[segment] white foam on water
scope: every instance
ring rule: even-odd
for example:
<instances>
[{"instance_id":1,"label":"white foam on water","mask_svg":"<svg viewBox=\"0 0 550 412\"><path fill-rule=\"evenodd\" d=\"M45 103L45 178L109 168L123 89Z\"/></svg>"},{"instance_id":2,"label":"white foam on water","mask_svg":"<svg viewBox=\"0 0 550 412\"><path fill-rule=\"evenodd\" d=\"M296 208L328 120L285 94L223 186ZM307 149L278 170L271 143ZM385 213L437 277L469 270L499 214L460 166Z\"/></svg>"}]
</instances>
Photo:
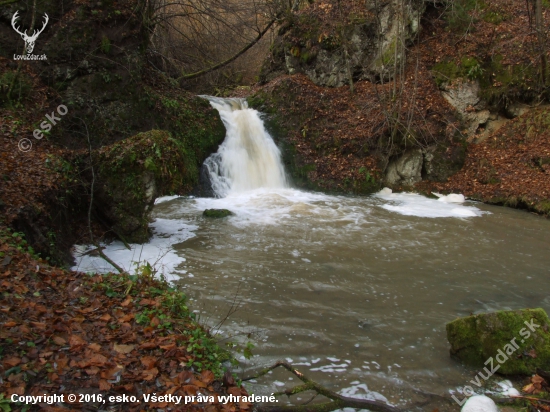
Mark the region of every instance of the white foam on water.
<instances>
[{"instance_id":1,"label":"white foam on water","mask_svg":"<svg viewBox=\"0 0 550 412\"><path fill-rule=\"evenodd\" d=\"M182 196L177 195L173 195L171 196L165 196L157 198L154 203L156 205L170 201L178 198Z\"/></svg>"},{"instance_id":2,"label":"white foam on water","mask_svg":"<svg viewBox=\"0 0 550 412\"><path fill-rule=\"evenodd\" d=\"M452 195L442 196L439 201L411 193L393 193L387 187L374 196L361 198L329 195L288 188L279 150L267 132L258 112L248 108L245 99L224 99L207 97L213 107L218 110L227 130L226 138L215 155L205 162L214 193L221 198L180 198L176 196L166 196L155 199L157 205L170 201L170 214L181 213L190 219L197 218L206 209L228 209L235 214L221 221L244 229L252 225L261 226L285 226L310 232L317 232L334 239L350 231L362 231L373 226L375 207L405 215L431 218L442 217L476 217L485 213L475 207L452 203L463 200L463 195ZM187 223L187 220L158 219L150 225L155 235L145 245L132 245L129 251L120 241L105 245L104 253L125 270L134 273L137 263L149 262L157 271L168 279L178 279L177 274L187 273L177 267L186 260L174 252L173 245L193 237L197 226ZM72 269L89 272L107 272L115 269L100 257L87 254L94 246L75 246L76 265ZM290 254L306 263L312 263L311 259L301 256L301 252L295 249ZM188 278L195 276L189 272Z\"/></svg>"},{"instance_id":3,"label":"white foam on water","mask_svg":"<svg viewBox=\"0 0 550 412\"><path fill-rule=\"evenodd\" d=\"M391 405L386 397L379 393L374 391L369 390L367 384L355 384L351 386L343 389L338 392L343 396L358 399L377 401L385 402Z\"/></svg>"},{"instance_id":4,"label":"white foam on water","mask_svg":"<svg viewBox=\"0 0 550 412\"><path fill-rule=\"evenodd\" d=\"M325 227L324 223L331 223L338 222L358 229L361 224L366 223L373 202L365 198L365 208L351 206L349 200L343 196L331 196L321 193L307 192L294 189L282 188L276 189L261 188L244 192L231 193L227 196L222 198L196 198L181 203L180 213L199 214L206 209L228 209L236 215L227 218L230 223L238 227L246 227L250 225L278 225L303 219L309 219L321 228ZM293 256L297 257L301 254L297 250L292 252Z\"/></svg>"},{"instance_id":5,"label":"white foam on water","mask_svg":"<svg viewBox=\"0 0 550 412\"><path fill-rule=\"evenodd\" d=\"M350 366L346 363L342 364L338 364L332 363L329 365L324 365L317 368L311 368L310 371L317 371L326 373L341 372L345 372L347 367Z\"/></svg>"},{"instance_id":6,"label":"white foam on water","mask_svg":"<svg viewBox=\"0 0 550 412\"><path fill-rule=\"evenodd\" d=\"M491 393L495 393L499 394L503 396L510 397L521 396L520 392L516 389L514 387L510 380L502 380L504 381L497 382L497 383L501 389L501 391L497 392L489 392Z\"/></svg>"},{"instance_id":7,"label":"white foam on water","mask_svg":"<svg viewBox=\"0 0 550 412\"><path fill-rule=\"evenodd\" d=\"M459 199L465 200L463 195L450 195L436 199L431 199L415 193L389 193L386 191L381 191L374 196L389 203L379 205L384 209L404 215L430 218L449 217L456 217L460 218L469 217L477 217L487 213L473 206L465 206L457 204Z\"/></svg>"},{"instance_id":8,"label":"white foam on water","mask_svg":"<svg viewBox=\"0 0 550 412\"><path fill-rule=\"evenodd\" d=\"M438 201L449 203L463 203L465 202L465 198L463 194L454 194L444 195L437 193L433 192L434 195L438 197Z\"/></svg>"},{"instance_id":9,"label":"white foam on water","mask_svg":"<svg viewBox=\"0 0 550 412\"><path fill-rule=\"evenodd\" d=\"M138 266L147 262L156 270L158 275L162 275L168 280L181 279L178 275L187 272L183 270L178 270L178 266L186 260L173 251L172 245L182 242L195 236L194 231L199 227L178 220L162 219L156 219L150 226L153 232L153 236L149 242L142 245L130 244L130 250L120 241L99 245L103 248L103 253L123 269L134 274ZM86 253L94 250L96 246L84 245L76 245L73 250L73 256L76 263L70 270L85 272L101 273L116 272L116 269L101 257Z\"/></svg>"},{"instance_id":10,"label":"white foam on water","mask_svg":"<svg viewBox=\"0 0 550 412\"><path fill-rule=\"evenodd\" d=\"M303 191L287 188L260 188L252 190L232 193L222 198L200 198L184 199L179 205L179 213L199 215L206 209L227 209L236 214L226 219L230 224L240 227L272 225L295 224L307 220L312 230L331 230L336 225L343 230L361 230L374 219L371 215L375 206L404 215L431 218L453 217L457 218L478 217L487 213L474 206L468 206L452 203L442 202L412 193L377 194L371 197L353 198L342 196L333 196L321 193ZM292 250L292 256L298 257L302 254L297 250Z\"/></svg>"}]
</instances>

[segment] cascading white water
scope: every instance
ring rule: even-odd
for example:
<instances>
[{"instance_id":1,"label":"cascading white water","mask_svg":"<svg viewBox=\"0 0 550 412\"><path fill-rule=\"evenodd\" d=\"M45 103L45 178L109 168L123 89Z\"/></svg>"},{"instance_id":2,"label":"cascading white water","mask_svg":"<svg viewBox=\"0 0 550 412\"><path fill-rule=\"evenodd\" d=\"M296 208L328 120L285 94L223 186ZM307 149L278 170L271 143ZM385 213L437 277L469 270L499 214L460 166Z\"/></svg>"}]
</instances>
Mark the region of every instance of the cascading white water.
<instances>
[{"instance_id":1,"label":"cascading white water","mask_svg":"<svg viewBox=\"0 0 550 412\"><path fill-rule=\"evenodd\" d=\"M213 108L217 109L226 128L226 138L216 153L209 157L204 163L214 194L218 197L224 197L231 193L243 192L260 188L287 188L287 182L281 159L281 154L270 135L265 129L264 124L257 111L249 108L245 99L232 98L226 99L208 96L202 96L210 101Z\"/></svg>"}]
</instances>

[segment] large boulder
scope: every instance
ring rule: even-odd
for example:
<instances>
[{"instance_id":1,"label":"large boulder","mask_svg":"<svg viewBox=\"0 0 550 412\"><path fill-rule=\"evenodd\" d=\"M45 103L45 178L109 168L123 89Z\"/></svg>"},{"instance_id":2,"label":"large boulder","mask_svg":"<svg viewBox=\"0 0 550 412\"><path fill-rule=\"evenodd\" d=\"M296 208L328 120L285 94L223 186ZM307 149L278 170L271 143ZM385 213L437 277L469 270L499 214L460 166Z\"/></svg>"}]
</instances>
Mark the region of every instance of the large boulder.
<instances>
[{"instance_id":1,"label":"large boulder","mask_svg":"<svg viewBox=\"0 0 550 412\"><path fill-rule=\"evenodd\" d=\"M459 78L451 82L442 84L442 94L449 104L454 107L461 117L466 128L466 136L473 136L480 126L487 123L491 115L490 111L485 109L486 105L484 101L479 97L480 91L479 80L471 80Z\"/></svg>"},{"instance_id":2,"label":"large boulder","mask_svg":"<svg viewBox=\"0 0 550 412\"><path fill-rule=\"evenodd\" d=\"M534 373L537 368L550 371L550 321L546 313L542 308L510 311L500 311L492 313L474 315L454 320L446 325L447 337L451 345L450 355L468 365L480 368L486 368L492 372L496 372L507 375L526 374Z\"/></svg>"},{"instance_id":3,"label":"large boulder","mask_svg":"<svg viewBox=\"0 0 550 412\"><path fill-rule=\"evenodd\" d=\"M422 179L428 181L445 182L451 176L461 170L464 164L466 156L466 146L459 141L449 144L445 144L429 146L423 151L424 155L424 162L422 168Z\"/></svg>"},{"instance_id":4,"label":"large boulder","mask_svg":"<svg viewBox=\"0 0 550 412\"><path fill-rule=\"evenodd\" d=\"M402 186L412 186L422 180L421 174L424 158L421 148L415 148L407 151L397 159L390 162L386 170L386 174L384 182L387 186L393 187L401 185Z\"/></svg>"},{"instance_id":5,"label":"large boulder","mask_svg":"<svg viewBox=\"0 0 550 412\"><path fill-rule=\"evenodd\" d=\"M150 235L148 225L155 198L164 195L189 193L198 182L198 167L208 153L207 150L195 152L189 142L176 139L168 132L163 130L153 130L133 136L123 141L99 150L95 160L99 167L95 191L94 205L96 213L102 222L113 230L117 236L131 243L141 243L147 241ZM202 130L216 140L217 128L206 129ZM209 139L203 136L202 144ZM223 138L217 135L218 143Z\"/></svg>"}]
</instances>

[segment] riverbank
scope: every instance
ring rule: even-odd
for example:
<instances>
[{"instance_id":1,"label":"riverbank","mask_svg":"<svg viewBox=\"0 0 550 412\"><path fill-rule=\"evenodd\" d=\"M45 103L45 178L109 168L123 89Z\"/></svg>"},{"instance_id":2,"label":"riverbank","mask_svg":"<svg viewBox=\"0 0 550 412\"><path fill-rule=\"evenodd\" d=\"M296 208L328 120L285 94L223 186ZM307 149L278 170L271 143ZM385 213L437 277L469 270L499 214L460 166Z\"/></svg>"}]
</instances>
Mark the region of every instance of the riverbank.
<instances>
[{"instance_id":1,"label":"riverbank","mask_svg":"<svg viewBox=\"0 0 550 412\"><path fill-rule=\"evenodd\" d=\"M510 121L497 131L487 135L481 143L472 143L467 147L465 163L462 169L445 182L423 182L417 185L420 190L427 191L462 193L469 198L487 203L528 210L546 217L550 217L550 129L550 110L546 107L535 108Z\"/></svg>"},{"instance_id":2,"label":"riverbank","mask_svg":"<svg viewBox=\"0 0 550 412\"><path fill-rule=\"evenodd\" d=\"M67 402L54 406L50 406L50 410L79 410L84 406L94 408L108 406L114 410L137 411L146 408L166 408L170 402L145 402L143 396L147 394L182 396L195 396L199 393L213 397L212 401L193 403L201 409L212 411L247 410L252 406L247 403L223 403L219 397L228 395L241 396L247 395L229 372L225 372L222 363L230 361L231 355L222 349L203 327L197 323L187 305L186 296L155 277L149 265L139 268L138 275L114 274L101 275L70 272L52 266L35 255L20 233L15 233L3 227L0 231L0 278L3 292L0 307L1 338L4 343L1 347L0 373L3 379L3 393L6 399L14 394L30 396L72 394L82 395L86 402ZM133 396L142 402L109 402L109 396ZM12 410L17 410L24 405L11 404ZM107 402L97 401L100 394Z\"/></svg>"}]
</instances>

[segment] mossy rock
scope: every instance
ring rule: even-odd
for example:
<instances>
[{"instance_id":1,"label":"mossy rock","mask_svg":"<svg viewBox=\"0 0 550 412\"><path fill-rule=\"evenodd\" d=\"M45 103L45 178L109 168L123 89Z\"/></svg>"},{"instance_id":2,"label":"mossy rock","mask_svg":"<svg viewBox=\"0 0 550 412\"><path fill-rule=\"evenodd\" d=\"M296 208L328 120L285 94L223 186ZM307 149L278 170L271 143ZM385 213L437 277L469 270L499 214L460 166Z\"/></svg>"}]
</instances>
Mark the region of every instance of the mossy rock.
<instances>
[{"instance_id":1,"label":"mossy rock","mask_svg":"<svg viewBox=\"0 0 550 412\"><path fill-rule=\"evenodd\" d=\"M534 87L539 76L538 69L531 64L504 64L504 57L497 53L488 61L483 61L470 56L463 56L459 63L453 60L446 59L433 66L432 70L436 83L440 88L458 78L480 81L480 96L494 111L504 110L507 101L531 101L542 91Z\"/></svg>"},{"instance_id":2,"label":"mossy rock","mask_svg":"<svg viewBox=\"0 0 550 412\"><path fill-rule=\"evenodd\" d=\"M500 311L492 313L475 315L454 320L446 325L447 338L451 345L450 353L452 357L468 365L481 368L486 367L503 375L527 375L535 373L536 369L550 370L550 321L546 313L542 308L510 311Z\"/></svg>"},{"instance_id":3,"label":"mossy rock","mask_svg":"<svg viewBox=\"0 0 550 412\"><path fill-rule=\"evenodd\" d=\"M153 207L155 198L163 195L189 193L197 181L198 161L202 161L207 154L206 150L198 156L191 142L178 139L166 130L150 130L101 149L96 155L99 166L99 181L96 187L96 207L103 220L111 226L117 235L130 242L141 243L147 241L149 236L148 226L150 213ZM190 123L189 128L194 127Z\"/></svg>"},{"instance_id":4,"label":"mossy rock","mask_svg":"<svg viewBox=\"0 0 550 412\"><path fill-rule=\"evenodd\" d=\"M226 209L208 209L203 212L203 216L205 217L214 218L223 218L225 217L234 215L234 213Z\"/></svg>"}]
</instances>

